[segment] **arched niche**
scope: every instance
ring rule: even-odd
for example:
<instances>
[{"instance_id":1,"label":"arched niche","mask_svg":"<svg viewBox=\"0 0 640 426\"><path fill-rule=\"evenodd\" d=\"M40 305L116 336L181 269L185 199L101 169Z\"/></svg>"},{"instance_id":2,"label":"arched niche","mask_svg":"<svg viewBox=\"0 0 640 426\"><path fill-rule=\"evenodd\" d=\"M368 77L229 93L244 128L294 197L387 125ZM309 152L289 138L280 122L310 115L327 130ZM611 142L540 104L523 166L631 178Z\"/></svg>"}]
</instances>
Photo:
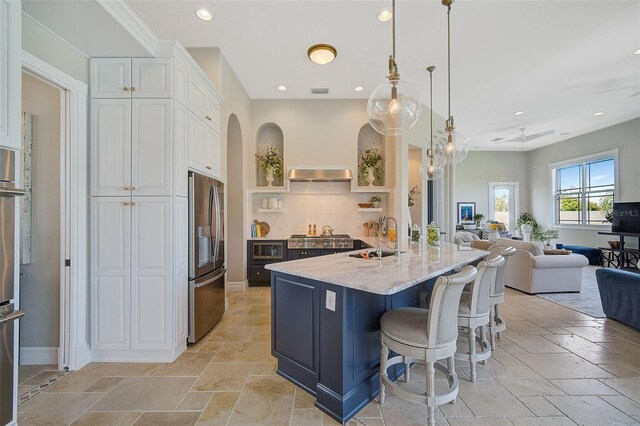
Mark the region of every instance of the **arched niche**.
<instances>
[{"instance_id":1,"label":"arched niche","mask_svg":"<svg viewBox=\"0 0 640 426\"><path fill-rule=\"evenodd\" d=\"M373 183L374 186L384 186L386 174L385 138L379 133L368 123L365 123L361 128L358 135L358 154L357 170L358 178L358 186L368 186L368 183L360 172L362 161L362 156L365 151L370 148L376 149L382 157L383 171L381 178L377 178Z\"/></svg>"},{"instance_id":2,"label":"arched niche","mask_svg":"<svg viewBox=\"0 0 640 426\"><path fill-rule=\"evenodd\" d=\"M282 155L284 165L284 136L280 127L274 123L264 123L257 129L255 152L258 155L264 155L267 151L269 146L273 146L277 148L278 152ZM267 186L264 174L260 169L256 160L255 164L256 176L256 186ZM275 186L284 186L284 175L282 179L276 178L272 185Z\"/></svg>"}]
</instances>

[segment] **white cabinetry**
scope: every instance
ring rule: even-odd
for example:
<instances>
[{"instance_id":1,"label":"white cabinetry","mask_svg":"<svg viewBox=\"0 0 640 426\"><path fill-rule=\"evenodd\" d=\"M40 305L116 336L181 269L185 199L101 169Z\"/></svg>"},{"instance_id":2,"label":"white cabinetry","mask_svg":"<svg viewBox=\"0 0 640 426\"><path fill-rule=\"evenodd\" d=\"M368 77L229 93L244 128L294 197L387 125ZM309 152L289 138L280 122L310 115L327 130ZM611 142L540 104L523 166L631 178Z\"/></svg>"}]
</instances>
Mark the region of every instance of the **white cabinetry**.
<instances>
[{"instance_id":1,"label":"white cabinetry","mask_svg":"<svg viewBox=\"0 0 640 426\"><path fill-rule=\"evenodd\" d=\"M171 282L172 269L171 260L171 248L173 240L171 229L171 197L93 197L91 203L91 238L95 249L92 253L92 292L97 296L93 299L92 332L92 349L103 351L152 350L167 350L171 349Z\"/></svg>"},{"instance_id":2,"label":"white cabinetry","mask_svg":"<svg viewBox=\"0 0 640 426\"><path fill-rule=\"evenodd\" d=\"M21 100L21 7L20 2L0 0L0 146L18 150L21 145L21 110L20 106Z\"/></svg>"},{"instance_id":3,"label":"white cabinetry","mask_svg":"<svg viewBox=\"0 0 640 426\"><path fill-rule=\"evenodd\" d=\"M168 98L172 96L172 60L168 58L96 58L91 60L91 73L90 77L91 97L95 99L100 98Z\"/></svg>"},{"instance_id":4,"label":"white cabinetry","mask_svg":"<svg viewBox=\"0 0 640 426\"><path fill-rule=\"evenodd\" d=\"M206 126L204 122L196 117L194 114L190 114L189 121L189 166L193 169L215 177L220 176L220 138L218 134L210 128Z\"/></svg>"},{"instance_id":5,"label":"white cabinetry","mask_svg":"<svg viewBox=\"0 0 640 426\"><path fill-rule=\"evenodd\" d=\"M91 196L118 196L130 194L136 195L171 195L172 188L172 101L168 99L94 99L91 103Z\"/></svg>"}]
</instances>

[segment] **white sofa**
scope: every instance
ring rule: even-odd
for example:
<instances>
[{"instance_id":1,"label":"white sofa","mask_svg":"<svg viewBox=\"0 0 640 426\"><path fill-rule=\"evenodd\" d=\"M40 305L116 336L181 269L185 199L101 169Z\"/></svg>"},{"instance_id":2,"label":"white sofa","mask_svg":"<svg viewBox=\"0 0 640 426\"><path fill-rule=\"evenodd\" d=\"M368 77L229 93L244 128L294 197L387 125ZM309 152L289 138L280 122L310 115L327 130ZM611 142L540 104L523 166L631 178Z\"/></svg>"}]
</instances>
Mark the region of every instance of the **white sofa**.
<instances>
[{"instance_id":1,"label":"white sofa","mask_svg":"<svg viewBox=\"0 0 640 426\"><path fill-rule=\"evenodd\" d=\"M522 241L500 238L496 244L500 247L514 247L517 251L508 261L505 268L505 285L531 294L540 293L569 292L580 292L581 288L583 267L589 265L586 257L578 254L560 255L544 255L542 243L535 241Z\"/></svg>"}]
</instances>

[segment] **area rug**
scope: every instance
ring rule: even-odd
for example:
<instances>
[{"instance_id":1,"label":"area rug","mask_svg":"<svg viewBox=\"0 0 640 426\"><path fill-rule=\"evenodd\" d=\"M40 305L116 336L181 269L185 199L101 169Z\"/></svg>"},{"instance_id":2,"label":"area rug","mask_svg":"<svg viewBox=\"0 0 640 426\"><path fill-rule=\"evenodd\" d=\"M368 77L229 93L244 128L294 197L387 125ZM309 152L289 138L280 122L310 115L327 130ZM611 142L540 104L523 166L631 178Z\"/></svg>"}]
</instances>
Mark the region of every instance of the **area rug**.
<instances>
[{"instance_id":1,"label":"area rug","mask_svg":"<svg viewBox=\"0 0 640 426\"><path fill-rule=\"evenodd\" d=\"M601 267L598 266L588 266L583 269L582 289L580 293L557 293L539 294L538 297L545 299L574 310L596 318L606 318L602 308L600 296L595 276L595 271Z\"/></svg>"}]
</instances>

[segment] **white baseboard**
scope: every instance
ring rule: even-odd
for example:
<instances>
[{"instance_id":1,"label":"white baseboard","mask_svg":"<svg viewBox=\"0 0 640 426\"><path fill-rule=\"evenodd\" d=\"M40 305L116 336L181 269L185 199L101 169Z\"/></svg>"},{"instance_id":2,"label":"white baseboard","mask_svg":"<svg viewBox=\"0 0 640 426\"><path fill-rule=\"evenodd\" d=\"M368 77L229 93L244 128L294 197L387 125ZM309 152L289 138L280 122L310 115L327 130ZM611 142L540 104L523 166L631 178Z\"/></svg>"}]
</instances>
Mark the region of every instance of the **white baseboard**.
<instances>
[{"instance_id":1,"label":"white baseboard","mask_svg":"<svg viewBox=\"0 0 640 426\"><path fill-rule=\"evenodd\" d=\"M246 280L242 282L226 282L225 287L227 291L246 291L246 290L248 286L248 281Z\"/></svg>"},{"instance_id":2,"label":"white baseboard","mask_svg":"<svg viewBox=\"0 0 640 426\"><path fill-rule=\"evenodd\" d=\"M20 347L20 356L19 365L29 365L58 364L58 347Z\"/></svg>"}]
</instances>

